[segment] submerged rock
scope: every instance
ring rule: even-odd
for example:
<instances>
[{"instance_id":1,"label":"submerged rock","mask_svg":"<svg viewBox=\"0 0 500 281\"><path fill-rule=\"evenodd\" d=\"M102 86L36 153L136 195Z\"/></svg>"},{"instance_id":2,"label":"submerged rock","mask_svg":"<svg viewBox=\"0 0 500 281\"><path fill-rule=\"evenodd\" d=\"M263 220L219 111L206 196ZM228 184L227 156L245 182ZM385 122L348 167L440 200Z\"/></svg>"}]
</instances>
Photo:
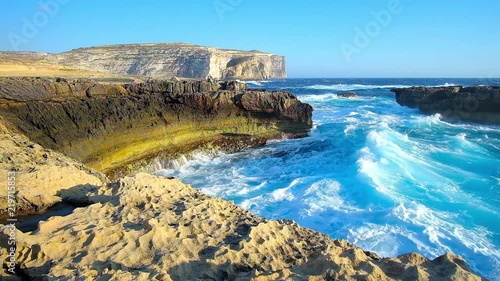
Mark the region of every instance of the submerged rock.
<instances>
[{"instance_id":1,"label":"submerged rock","mask_svg":"<svg viewBox=\"0 0 500 281\"><path fill-rule=\"evenodd\" d=\"M338 97L347 98L354 98L358 96L356 93L352 92L347 92L345 93L341 93L337 94Z\"/></svg>"},{"instance_id":2,"label":"submerged rock","mask_svg":"<svg viewBox=\"0 0 500 281\"><path fill-rule=\"evenodd\" d=\"M401 105L420 109L423 113L433 114L438 113L450 118L454 119L484 123L500 124L500 87L488 86L460 87L462 86L451 86L449 87L416 87L392 89L391 91L396 94L396 101Z\"/></svg>"}]
</instances>

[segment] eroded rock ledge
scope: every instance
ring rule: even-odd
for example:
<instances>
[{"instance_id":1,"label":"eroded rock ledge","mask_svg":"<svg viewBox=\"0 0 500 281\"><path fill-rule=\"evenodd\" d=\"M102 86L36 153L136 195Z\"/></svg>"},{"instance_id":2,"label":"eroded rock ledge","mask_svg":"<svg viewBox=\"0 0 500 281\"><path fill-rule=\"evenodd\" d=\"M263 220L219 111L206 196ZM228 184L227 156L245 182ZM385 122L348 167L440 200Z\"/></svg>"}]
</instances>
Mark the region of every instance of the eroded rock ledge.
<instances>
[{"instance_id":1,"label":"eroded rock ledge","mask_svg":"<svg viewBox=\"0 0 500 281\"><path fill-rule=\"evenodd\" d=\"M391 91L396 94L396 101L401 105L419 109L425 113L432 114L439 113L446 117L454 119L484 123L500 124L500 87L490 86L477 86L471 87L451 86L449 87L416 87L392 89Z\"/></svg>"},{"instance_id":2,"label":"eroded rock ledge","mask_svg":"<svg viewBox=\"0 0 500 281\"><path fill-rule=\"evenodd\" d=\"M294 95L284 92L249 91L245 84L234 82L182 81L151 81L134 84L101 84L88 80L76 80L37 78L0 78L0 114L10 123L13 130L17 130L44 147L56 150L114 178L140 168L155 158L171 158L202 148L218 148L228 151L235 151L245 147L263 144L269 139L304 136L311 127L312 107L299 101Z\"/></svg>"},{"instance_id":3,"label":"eroded rock ledge","mask_svg":"<svg viewBox=\"0 0 500 281\"><path fill-rule=\"evenodd\" d=\"M96 203L84 208L79 208L66 217L54 217L40 224L37 230L31 233L17 232L18 245L17 250L18 272L35 280L482 280L477 276L471 273L464 260L450 253L430 261L419 254L408 254L393 258L383 258L343 241L330 239L326 235L301 227L292 221L268 221L253 215L230 202L208 196L174 179L168 179L141 173L131 177L127 177L87 194L88 198ZM8 230L1 226L0 233L1 246L6 247ZM6 259L6 253L2 252L2 260Z\"/></svg>"}]
</instances>

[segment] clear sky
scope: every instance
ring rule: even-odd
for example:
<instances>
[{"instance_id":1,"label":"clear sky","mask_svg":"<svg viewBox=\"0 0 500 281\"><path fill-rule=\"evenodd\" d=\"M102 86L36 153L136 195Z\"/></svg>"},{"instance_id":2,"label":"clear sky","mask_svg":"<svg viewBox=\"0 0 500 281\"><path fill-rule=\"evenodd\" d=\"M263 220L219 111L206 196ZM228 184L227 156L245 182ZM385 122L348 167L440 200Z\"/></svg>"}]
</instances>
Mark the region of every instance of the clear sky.
<instances>
[{"instance_id":1,"label":"clear sky","mask_svg":"<svg viewBox=\"0 0 500 281\"><path fill-rule=\"evenodd\" d=\"M80 47L122 43L183 42L217 47L250 50L255 49L286 56L289 77L470 77L486 78L500 77L500 0L291 0L111 0L2 0L0 12L0 50L15 50L57 53Z\"/></svg>"}]
</instances>

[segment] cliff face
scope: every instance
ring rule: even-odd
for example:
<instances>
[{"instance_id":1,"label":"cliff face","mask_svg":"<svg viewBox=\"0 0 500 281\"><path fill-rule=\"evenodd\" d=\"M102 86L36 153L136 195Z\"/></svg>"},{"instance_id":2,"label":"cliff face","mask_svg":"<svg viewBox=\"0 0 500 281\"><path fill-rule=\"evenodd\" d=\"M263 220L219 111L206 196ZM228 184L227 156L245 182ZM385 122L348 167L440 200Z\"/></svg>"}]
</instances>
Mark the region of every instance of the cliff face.
<instances>
[{"instance_id":1,"label":"cliff face","mask_svg":"<svg viewBox=\"0 0 500 281\"><path fill-rule=\"evenodd\" d=\"M173 44L138 44L116 45L77 49L69 52L48 56L47 59L64 65L99 71L105 71L118 74L126 74L164 78L171 76L190 78L205 78L209 75L217 79L261 80L272 78L286 78L285 61L284 57L256 51L243 51L219 49L186 44L171 43Z\"/></svg>"},{"instance_id":2,"label":"cliff face","mask_svg":"<svg viewBox=\"0 0 500 281\"><path fill-rule=\"evenodd\" d=\"M247 90L245 84L233 82L212 83L205 81L153 81L134 84L106 85L87 80L78 80L27 78L23 79L3 78L0 82L0 112L16 129L43 146L63 153L109 175L138 169L137 163L144 163L156 158L171 158L202 148L213 147L228 151L235 151L244 147L262 144L268 139L304 136L311 126L312 108L289 93L253 91Z\"/></svg>"},{"instance_id":3,"label":"cliff face","mask_svg":"<svg viewBox=\"0 0 500 281\"><path fill-rule=\"evenodd\" d=\"M430 114L439 113L446 117L454 119L485 123L500 124L500 87L486 86L464 87L456 86L450 87L416 87L396 89L390 90L396 94L396 101L401 105L419 109L423 112Z\"/></svg>"}]
</instances>

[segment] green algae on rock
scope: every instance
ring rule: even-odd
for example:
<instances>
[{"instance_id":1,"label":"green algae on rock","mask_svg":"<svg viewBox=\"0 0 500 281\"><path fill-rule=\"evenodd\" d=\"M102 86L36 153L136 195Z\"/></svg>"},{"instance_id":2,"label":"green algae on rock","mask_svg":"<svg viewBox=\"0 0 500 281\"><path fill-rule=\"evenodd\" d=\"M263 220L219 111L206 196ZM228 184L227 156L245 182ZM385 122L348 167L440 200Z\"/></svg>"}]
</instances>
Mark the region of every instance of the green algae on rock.
<instances>
[{"instance_id":1,"label":"green algae on rock","mask_svg":"<svg viewBox=\"0 0 500 281\"><path fill-rule=\"evenodd\" d=\"M218 147L227 151L235 151L241 147L263 144L269 139L305 136L311 126L312 107L301 102L294 95L284 92L270 92L247 89L246 84L235 82L181 81L152 80L143 83L127 84L101 84L88 80L68 80L60 78L0 78L0 112L16 129L44 147L53 149L82 162L92 168L115 177L144 166L155 157L175 157L198 149Z\"/></svg>"}]
</instances>

